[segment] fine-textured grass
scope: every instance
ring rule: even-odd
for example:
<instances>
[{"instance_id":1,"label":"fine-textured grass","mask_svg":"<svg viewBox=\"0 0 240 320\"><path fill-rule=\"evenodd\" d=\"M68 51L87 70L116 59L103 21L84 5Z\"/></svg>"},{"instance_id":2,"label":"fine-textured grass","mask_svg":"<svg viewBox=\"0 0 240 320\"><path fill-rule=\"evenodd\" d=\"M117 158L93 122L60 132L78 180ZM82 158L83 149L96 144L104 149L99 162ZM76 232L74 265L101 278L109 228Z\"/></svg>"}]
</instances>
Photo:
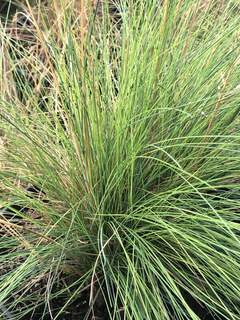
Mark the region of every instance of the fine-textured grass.
<instances>
[{"instance_id":1,"label":"fine-textured grass","mask_svg":"<svg viewBox=\"0 0 240 320\"><path fill-rule=\"evenodd\" d=\"M93 319L103 301L110 319L182 320L203 319L199 309L204 310L205 318L236 320L240 318L240 144L239 119L240 78L239 19L234 2L208 1L207 8L202 9L203 1L187 0L166 0L161 4L156 0L118 1L118 20L111 17L103 4L101 17L91 16L87 33L81 33L81 19L74 20L66 10L64 20L54 22L53 32L39 30L33 17L35 37L34 51L27 42L11 39L6 29L2 28L2 67L5 72L1 82L1 126L6 142L2 157L1 172L0 311L13 319L30 318L38 304L44 306L40 319L46 319L49 313L53 319L60 319L66 306L85 294L90 311L85 314L85 319ZM51 302L57 297L64 302L58 311Z\"/></svg>"}]
</instances>

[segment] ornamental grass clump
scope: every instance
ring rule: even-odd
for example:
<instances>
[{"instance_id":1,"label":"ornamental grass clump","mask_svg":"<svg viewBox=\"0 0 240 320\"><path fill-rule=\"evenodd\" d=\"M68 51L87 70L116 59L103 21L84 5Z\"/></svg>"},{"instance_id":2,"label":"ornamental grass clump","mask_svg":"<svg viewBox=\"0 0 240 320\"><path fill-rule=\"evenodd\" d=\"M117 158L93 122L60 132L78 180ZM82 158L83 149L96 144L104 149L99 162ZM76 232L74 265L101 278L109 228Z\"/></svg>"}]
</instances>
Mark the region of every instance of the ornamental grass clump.
<instances>
[{"instance_id":1,"label":"ornamental grass clump","mask_svg":"<svg viewBox=\"0 0 240 320\"><path fill-rule=\"evenodd\" d=\"M203 1L184 0L180 1L134 0L117 2L117 18L112 16L107 5L101 5L101 16L93 12L89 18L87 32L81 37L81 18L66 10L60 25L56 19L53 33L43 26L39 29L33 16L31 30L38 45L32 51L28 42L12 39L2 27L2 64L9 66L1 83L0 122L5 141L1 157L0 266L0 308L3 318L22 319L59 319L80 299L79 319L137 319L175 320L217 319L236 320L240 318L240 129L239 116L240 82L239 16L233 2L225 2L210 1L202 9ZM11 95L5 93L14 88Z\"/></svg>"}]
</instances>

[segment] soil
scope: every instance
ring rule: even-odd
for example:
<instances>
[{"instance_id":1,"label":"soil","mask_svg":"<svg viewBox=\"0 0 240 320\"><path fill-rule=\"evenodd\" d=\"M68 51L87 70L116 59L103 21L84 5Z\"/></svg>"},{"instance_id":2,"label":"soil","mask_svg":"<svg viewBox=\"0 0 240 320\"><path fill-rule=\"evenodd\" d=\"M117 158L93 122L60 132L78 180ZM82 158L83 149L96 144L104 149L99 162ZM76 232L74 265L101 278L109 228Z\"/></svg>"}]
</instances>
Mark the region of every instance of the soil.
<instances>
[{"instance_id":1,"label":"soil","mask_svg":"<svg viewBox=\"0 0 240 320\"><path fill-rule=\"evenodd\" d=\"M65 310L63 314L57 319L62 320L107 320L109 319L106 308L105 308L104 304L100 303L96 303L94 307L94 312L90 310L88 302L90 298L86 295L82 295L69 306ZM60 299L56 299L51 302L51 310L52 316L44 310L44 307L40 307L31 315L30 319L28 314L23 320L52 320L63 306L65 301ZM41 318L44 313L44 319Z\"/></svg>"}]
</instances>

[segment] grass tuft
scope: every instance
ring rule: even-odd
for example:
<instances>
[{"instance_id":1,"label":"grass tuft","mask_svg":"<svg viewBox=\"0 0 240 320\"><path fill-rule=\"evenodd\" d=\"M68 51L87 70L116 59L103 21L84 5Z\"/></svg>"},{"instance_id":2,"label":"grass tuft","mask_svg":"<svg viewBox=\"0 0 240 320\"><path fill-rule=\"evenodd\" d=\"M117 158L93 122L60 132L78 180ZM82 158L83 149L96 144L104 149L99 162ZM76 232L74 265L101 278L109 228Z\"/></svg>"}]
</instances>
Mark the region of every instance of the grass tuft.
<instances>
[{"instance_id":1,"label":"grass tuft","mask_svg":"<svg viewBox=\"0 0 240 320\"><path fill-rule=\"evenodd\" d=\"M0 312L11 315L12 319L29 319L39 312L38 307L42 306L40 319L59 319L79 297L85 301L81 309L86 319L95 319L101 313L104 319L129 319L194 320L203 318L238 320L240 316L240 183L239 78L240 74L239 23L238 7L233 2L211 1L206 2L189 0L177 1L131 0L118 1L116 15L105 4L98 8L99 16L93 10L83 35L81 15L75 16L69 8L50 30L43 14L41 24L32 11L31 25L27 29L35 41L16 39L2 26L1 31L2 47L5 53L2 57L3 76L1 80L0 125L5 137L4 152L1 152L0 181L1 192L0 217ZM59 300L63 302L59 308L55 307Z\"/></svg>"}]
</instances>

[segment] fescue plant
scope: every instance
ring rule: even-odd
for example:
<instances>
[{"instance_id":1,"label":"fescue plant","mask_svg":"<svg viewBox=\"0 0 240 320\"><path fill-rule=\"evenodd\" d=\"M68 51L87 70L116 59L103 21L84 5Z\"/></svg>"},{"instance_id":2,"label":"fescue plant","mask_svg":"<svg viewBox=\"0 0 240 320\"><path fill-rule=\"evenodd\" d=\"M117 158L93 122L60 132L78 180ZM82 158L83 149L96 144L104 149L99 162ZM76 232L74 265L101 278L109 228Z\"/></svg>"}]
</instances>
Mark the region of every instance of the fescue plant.
<instances>
[{"instance_id":1,"label":"fescue plant","mask_svg":"<svg viewBox=\"0 0 240 320\"><path fill-rule=\"evenodd\" d=\"M3 26L1 30L2 67L0 110L2 131L5 137L5 145L1 154L0 271L0 309L3 319L60 319L69 306L82 297L86 300L78 319L97 319L100 309L105 311L102 319L155 320L240 319L240 131L239 112L240 84L239 15L234 2L182 0L130 0L117 2L117 18L112 16L106 3L101 5L101 18L93 11L88 20L87 31L82 34L81 17L72 15L70 8L50 26L40 28L33 14L31 31L34 36L34 51L27 41L13 39ZM42 314L34 318L38 306L42 306ZM57 309L55 302L60 300L64 302Z\"/></svg>"}]
</instances>

